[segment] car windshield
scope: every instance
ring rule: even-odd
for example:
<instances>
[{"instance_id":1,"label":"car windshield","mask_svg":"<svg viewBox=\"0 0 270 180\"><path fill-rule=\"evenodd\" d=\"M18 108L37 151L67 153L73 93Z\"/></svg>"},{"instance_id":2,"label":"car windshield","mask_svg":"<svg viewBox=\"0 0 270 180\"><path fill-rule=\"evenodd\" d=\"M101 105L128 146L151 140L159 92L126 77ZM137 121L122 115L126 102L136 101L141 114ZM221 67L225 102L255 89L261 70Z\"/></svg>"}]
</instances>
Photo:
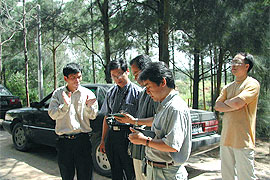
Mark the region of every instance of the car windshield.
<instances>
[{"instance_id":1,"label":"car windshield","mask_svg":"<svg viewBox=\"0 0 270 180\"><path fill-rule=\"evenodd\" d=\"M12 94L9 90L2 86L0 86L0 95L12 95Z\"/></svg>"}]
</instances>

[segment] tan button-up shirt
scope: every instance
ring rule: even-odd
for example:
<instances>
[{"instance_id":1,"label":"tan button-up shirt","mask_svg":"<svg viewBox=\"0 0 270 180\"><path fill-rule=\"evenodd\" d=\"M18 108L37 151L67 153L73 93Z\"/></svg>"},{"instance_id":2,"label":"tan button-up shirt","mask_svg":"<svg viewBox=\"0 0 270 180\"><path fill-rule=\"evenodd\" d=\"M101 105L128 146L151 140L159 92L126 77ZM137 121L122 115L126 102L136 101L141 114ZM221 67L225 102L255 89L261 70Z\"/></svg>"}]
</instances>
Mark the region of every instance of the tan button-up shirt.
<instances>
[{"instance_id":1,"label":"tan button-up shirt","mask_svg":"<svg viewBox=\"0 0 270 180\"><path fill-rule=\"evenodd\" d=\"M255 139L256 119L256 115L260 86L259 82L255 79L251 77L247 77L246 79L241 82L233 82L225 86L222 91L220 95L215 102L219 101L223 102L228 99L235 97L239 97L246 102L246 106L240 109L233 111L229 112L225 112L222 121L221 146L229 146L233 148L249 148L253 149L255 146Z\"/></svg>"},{"instance_id":2,"label":"tan button-up shirt","mask_svg":"<svg viewBox=\"0 0 270 180\"><path fill-rule=\"evenodd\" d=\"M96 98L94 93L90 90L84 87L80 86L76 91L72 93L71 98L71 104L69 105L66 104L62 96L62 92L64 91L68 94L68 89L64 86L59 88L55 90L52 96L48 111L49 116L54 120L56 120L56 125L55 130L56 134L60 135L67 134L74 134L83 132L84 133L91 132L92 130L90 126L90 119L92 120L96 118L98 111L98 105L97 100L93 105L89 107L86 104L86 100L88 95L88 99L92 99Z\"/></svg>"}]
</instances>

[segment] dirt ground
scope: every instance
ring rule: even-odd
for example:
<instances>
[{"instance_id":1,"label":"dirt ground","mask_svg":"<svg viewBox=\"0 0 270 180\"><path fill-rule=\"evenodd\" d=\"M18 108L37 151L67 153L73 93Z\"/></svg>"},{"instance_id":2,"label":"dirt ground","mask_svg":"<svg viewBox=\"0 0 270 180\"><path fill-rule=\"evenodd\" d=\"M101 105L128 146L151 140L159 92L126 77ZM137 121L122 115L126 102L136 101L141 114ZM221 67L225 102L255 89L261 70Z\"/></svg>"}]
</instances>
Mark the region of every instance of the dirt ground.
<instances>
[{"instance_id":1,"label":"dirt ground","mask_svg":"<svg viewBox=\"0 0 270 180\"><path fill-rule=\"evenodd\" d=\"M47 147L41 146L28 152L21 152L16 150L13 145L11 136L5 131L0 129L0 180L24 180L28 179L35 180L61 180L60 174L56 160L56 152L54 148ZM196 155L192 155L188 161L185 165L189 173L189 180L221 180L220 165L219 148L214 149L214 150L204 153ZM255 166L256 174L260 180L270 180L270 144L269 140L257 140L255 152ZM103 177L95 173L93 178L96 180L109 180L110 178Z\"/></svg>"},{"instance_id":2,"label":"dirt ground","mask_svg":"<svg viewBox=\"0 0 270 180\"><path fill-rule=\"evenodd\" d=\"M210 151L206 153L197 155L195 156L191 156L191 157L186 165L186 167L189 173L189 179L194 180L221 180L220 165L219 148ZM255 160L255 168L256 174L259 179L260 180L270 180L270 144L269 140L256 139Z\"/></svg>"}]
</instances>

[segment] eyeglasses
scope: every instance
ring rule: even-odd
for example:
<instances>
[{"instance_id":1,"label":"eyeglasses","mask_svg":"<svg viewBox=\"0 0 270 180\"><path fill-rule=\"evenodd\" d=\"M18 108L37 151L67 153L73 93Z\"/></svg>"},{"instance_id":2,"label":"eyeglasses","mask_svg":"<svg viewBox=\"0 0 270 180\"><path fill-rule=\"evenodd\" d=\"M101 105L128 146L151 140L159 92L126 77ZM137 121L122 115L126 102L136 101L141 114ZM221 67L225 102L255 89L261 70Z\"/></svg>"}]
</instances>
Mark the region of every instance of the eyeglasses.
<instances>
[{"instance_id":1,"label":"eyeglasses","mask_svg":"<svg viewBox=\"0 0 270 180\"><path fill-rule=\"evenodd\" d=\"M121 74L117 76L112 75L110 76L114 79L119 79L123 77L125 73L124 71L122 74L121 72Z\"/></svg>"},{"instance_id":2,"label":"eyeglasses","mask_svg":"<svg viewBox=\"0 0 270 180\"><path fill-rule=\"evenodd\" d=\"M235 61L231 61L233 62L230 62L231 66L240 66L244 64L245 63Z\"/></svg>"}]
</instances>

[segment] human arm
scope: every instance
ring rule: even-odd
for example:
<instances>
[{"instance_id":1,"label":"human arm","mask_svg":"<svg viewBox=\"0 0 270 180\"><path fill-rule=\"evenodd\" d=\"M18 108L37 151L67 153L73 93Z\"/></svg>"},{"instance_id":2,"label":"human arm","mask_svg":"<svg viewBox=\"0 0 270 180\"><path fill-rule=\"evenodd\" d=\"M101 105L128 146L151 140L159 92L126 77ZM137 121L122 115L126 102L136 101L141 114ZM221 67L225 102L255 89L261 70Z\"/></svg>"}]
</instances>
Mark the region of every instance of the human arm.
<instances>
[{"instance_id":1,"label":"human arm","mask_svg":"<svg viewBox=\"0 0 270 180\"><path fill-rule=\"evenodd\" d=\"M217 111L222 112L229 112L237 110L234 106L230 106L226 103L225 102L229 100L231 100L227 98L227 87L224 87L221 92L219 96L216 101L215 107L213 108Z\"/></svg>"},{"instance_id":2,"label":"human arm","mask_svg":"<svg viewBox=\"0 0 270 180\"><path fill-rule=\"evenodd\" d=\"M236 95L237 96L227 98L227 92L226 88L223 89L220 95L216 101L215 110L222 112L228 112L237 110L242 108L253 101L258 97L259 93L260 86L258 82L256 80L252 80L252 81L247 83L241 91L240 94Z\"/></svg>"},{"instance_id":3,"label":"human arm","mask_svg":"<svg viewBox=\"0 0 270 180\"><path fill-rule=\"evenodd\" d=\"M106 153L105 146L105 139L107 135L108 129L109 129L108 125L106 121L107 116L105 116L103 122L102 136L100 144L100 150L99 148L100 152L105 153Z\"/></svg>"},{"instance_id":4,"label":"human arm","mask_svg":"<svg viewBox=\"0 0 270 180\"><path fill-rule=\"evenodd\" d=\"M153 117L146 118L142 118L138 119L139 118L134 118L132 115L124 113L120 113L123 115L124 115L124 117L114 116L117 121L121 123L127 123L135 125L137 120L137 125L145 125L151 127L152 125L152 123L154 119Z\"/></svg>"},{"instance_id":5,"label":"human arm","mask_svg":"<svg viewBox=\"0 0 270 180\"><path fill-rule=\"evenodd\" d=\"M49 105L48 112L49 116L54 120L63 118L68 112L71 102L71 93L70 91L67 95L65 91L63 91L58 90L54 92L52 96L52 99Z\"/></svg>"},{"instance_id":6,"label":"human arm","mask_svg":"<svg viewBox=\"0 0 270 180\"><path fill-rule=\"evenodd\" d=\"M225 104L235 110L237 110L243 108L247 103L239 97L235 97L230 99L229 99L224 102Z\"/></svg>"},{"instance_id":7,"label":"human arm","mask_svg":"<svg viewBox=\"0 0 270 180\"><path fill-rule=\"evenodd\" d=\"M87 96L86 102L86 106L85 110L87 118L93 120L95 119L98 113L98 102L97 102L95 97L93 93L92 96L88 95Z\"/></svg>"},{"instance_id":8,"label":"human arm","mask_svg":"<svg viewBox=\"0 0 270 180\"><path fill-rule=\"evenodd\" d=\"M237 110L238 109L228 106L225 102L219 101L217 101L214 108L216 111L223 112L229 112Z\"/></svg>"},{"instance_id":9,"label":"human arm","mask_svg":"<svg viewBox=\"0 0 270 180\"><path fill-rule=\"evenodd\" d=\"M140 132L132 128L130 128L130 129L132 133L130 135L129 133L129 138L130 142L134 144L147 146L147 140L149 141L148 143L148 147L149 147L165 152L177 152L177 150L169 146L162 141L162 139L153 139L144 135Z\"/></svg>"}]
</instances>

